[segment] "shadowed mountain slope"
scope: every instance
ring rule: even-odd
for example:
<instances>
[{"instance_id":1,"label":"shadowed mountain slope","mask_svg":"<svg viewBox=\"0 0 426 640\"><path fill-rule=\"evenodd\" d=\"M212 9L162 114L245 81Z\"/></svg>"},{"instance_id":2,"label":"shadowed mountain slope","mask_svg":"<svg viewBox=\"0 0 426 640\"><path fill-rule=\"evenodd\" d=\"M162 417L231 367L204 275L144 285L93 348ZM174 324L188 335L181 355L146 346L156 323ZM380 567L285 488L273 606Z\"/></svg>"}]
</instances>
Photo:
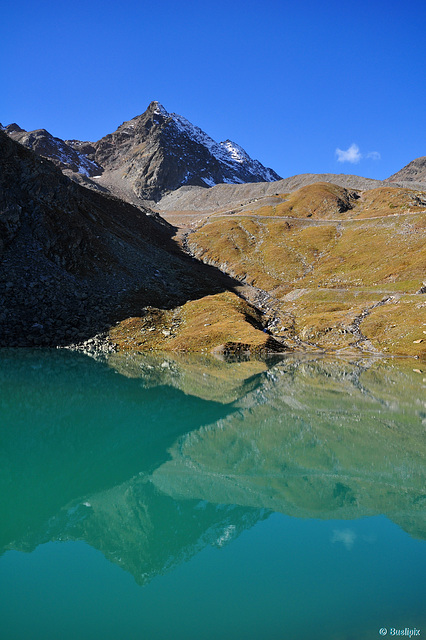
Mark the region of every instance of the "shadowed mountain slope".
<instances>
[{"instance_id":1,"label":"shadowed mountain slope","mask_svg":"<svg viewBox=\"0 0 426 640\"><path fill-rule=\"evenodd\" d=\"M267 344L269 337L256 327L258 312L227 290L233 289L235 282L214 267L207 266L184 254L172 239L174 228L146 208L138 208L116 198L86 189L68 179L49 161L40 157L0 132L0 297L2 304L0 311L0 346L65 345L83 341L105 331L120 321L129 321L147 314L146 333L149 348L155 344L150 328L159 323L154 319L170 310L206 296L212 299L226 291L226 308L237 320L235 331L240 331L242 338L248 330L256 345ZM230 337L226 327L221 327L209 344L211 348L218 347ZM188 331L192 336L191 324L200 324L200 311L196 306L191 315ZM123 345L127 342L128 324L125 324L118 343ZM191 347L201 348L196 338L191 341ZM186 326L185 314L177 322Z\"/></svg>"},{"instance_id":2,"label":"shadowed mountain slope","mask_svg":"<svg viewBox=\"0 0 426 640\"><path fill-rule=\"evenodd\" d=\"M171 306L184 303L192 297L224 290L223 276L201 266L198 271L192 260L182 254L171 239L173 228L147 209L136 208L125 202L85 189L66 178L51 162L39 157L0 132L0 298L2 302L0 313L0 341L4 346L66 343L92 335L110 324L114 318L121 318L144 305ZM137 302L130 296L137 293Z\"/></svg>"}]
</instances>

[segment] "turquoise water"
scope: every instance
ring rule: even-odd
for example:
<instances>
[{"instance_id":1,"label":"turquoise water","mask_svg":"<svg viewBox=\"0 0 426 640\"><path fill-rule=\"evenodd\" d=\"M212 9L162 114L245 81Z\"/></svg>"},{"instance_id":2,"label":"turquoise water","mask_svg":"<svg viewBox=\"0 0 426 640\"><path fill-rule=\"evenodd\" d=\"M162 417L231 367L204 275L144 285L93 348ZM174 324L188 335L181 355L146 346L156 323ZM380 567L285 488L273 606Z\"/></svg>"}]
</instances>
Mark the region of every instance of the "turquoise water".
<instances>
[{"instance_id":1,"label":"turquoise water","mask_svg":"<svg viewBox=\"0 0 426 640\"><path fill-rule=\"evenodd\" d=\"M107 362L98 362L82 354L60 351L14 350L0 353L0 637L7 640L128 639L365 639L380 638L379 629L417 628L426 635L425 590L426 561L425 490L425 374L417 361L342 361L284 358L273 361L226 363L205 357L114 356Z\"/></svg>"}]
</instances>

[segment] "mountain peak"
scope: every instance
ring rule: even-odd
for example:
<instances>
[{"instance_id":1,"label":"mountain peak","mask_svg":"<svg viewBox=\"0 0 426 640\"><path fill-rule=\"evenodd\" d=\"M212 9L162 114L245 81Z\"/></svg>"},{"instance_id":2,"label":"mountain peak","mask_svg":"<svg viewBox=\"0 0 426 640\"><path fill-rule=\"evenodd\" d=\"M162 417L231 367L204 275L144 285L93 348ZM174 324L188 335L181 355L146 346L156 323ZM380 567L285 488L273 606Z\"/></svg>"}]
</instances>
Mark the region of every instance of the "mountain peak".
<instances>
[{"instance_id":1,"label":"mountain peak","mask_svg":"<svg viewBox=\"0 0 426 640\"><path fill-rule=\"evenodd\" d=\"M260 162L251 159L245 150L237 144L228 140L218 143L200 128L179 114L168 112L159 101L152 101L144 113L124 123L113 133L106 136L93 145L97 151L89 157L105 169L104 177L101 182L108 187L107 180L110 173L111 181L122 193L124 188L131 196L149 200L158 200L166 193L182 186L196 186L209 187L222 183L234 184L250 182L275 181L280 178L275 172L264 167Z\"/></svg>"},{"instance_id":2,"label":"mountain peak","mask_svg":"<svg viewBox=\"0 0 426 640\"><path fill-rule=\"evenodd\" d=\"M168 118L169 114L162 104L158 101L154 100L155 101L151 101L146 110L142 116L146 114L152 114L161 115Z\"/></svg>"}]
</instances>

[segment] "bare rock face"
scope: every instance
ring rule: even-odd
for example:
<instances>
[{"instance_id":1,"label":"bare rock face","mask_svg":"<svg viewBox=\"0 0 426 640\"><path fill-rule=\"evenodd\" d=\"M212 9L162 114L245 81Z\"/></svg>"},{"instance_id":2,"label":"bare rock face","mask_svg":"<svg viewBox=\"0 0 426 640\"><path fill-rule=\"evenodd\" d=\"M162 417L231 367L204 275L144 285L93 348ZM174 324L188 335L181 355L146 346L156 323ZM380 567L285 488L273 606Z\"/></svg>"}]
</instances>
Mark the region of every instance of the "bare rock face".
<instances>
[{"instance_id":1,"label":"bare rock face","mask_svg":"<svg viewBox=\"0 0 426 640\"><path fill-rule=\"evenodd\" d=\"M426 182L426 156L422 156L412 161L404 167L399 171L391 176L386 180L389 182L414 182L421 183Z\"/></svg>"}]
</instances>

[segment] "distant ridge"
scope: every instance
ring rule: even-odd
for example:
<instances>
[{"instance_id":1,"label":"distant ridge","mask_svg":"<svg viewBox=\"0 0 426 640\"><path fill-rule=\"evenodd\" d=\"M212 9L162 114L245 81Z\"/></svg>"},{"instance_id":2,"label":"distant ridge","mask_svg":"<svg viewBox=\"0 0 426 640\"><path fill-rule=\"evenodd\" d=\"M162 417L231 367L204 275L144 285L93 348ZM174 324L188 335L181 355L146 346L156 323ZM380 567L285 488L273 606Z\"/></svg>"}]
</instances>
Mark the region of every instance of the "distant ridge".
<instances>
[{"instance_id":1,"label":"distant ridge","mask_svg":"<svg viewBox=\"0 0 426 640\"><path fill-rule=\"evenodd\" d=\"M62 170L69 170L76 173L79 173L86 177L90 177L102 174L102 168L94 162L88 159L88 157L59 138L55 137L44 129L40 129L29 132L22 129L15 123L4 128L4 130L13 140L34 151L39 155L49 159Z\"/></svg>"},{"instance_id":2,"label":"distant ridge","mask_svg":"<svg viewBox=\"0 0 426 640\"><path fill-rule=\"evenodd\" d=\"M412 182L402 182L390 184L386 181L375 180L354 175L338 174L312 174L308 173L297 175L271 183L228 185L217 185L207 191L194 187L183 187L164 196L156 205L156 209L161 212L177 210L184 211L216 211L223 208L229 208L248 203L258 199L263 199L285 193L291 192L308 185L320 182L328 182L345 188L363 191L383 187L407 187L415 189L425 189L426 185Z\"/></svg>"}]
</instances>

